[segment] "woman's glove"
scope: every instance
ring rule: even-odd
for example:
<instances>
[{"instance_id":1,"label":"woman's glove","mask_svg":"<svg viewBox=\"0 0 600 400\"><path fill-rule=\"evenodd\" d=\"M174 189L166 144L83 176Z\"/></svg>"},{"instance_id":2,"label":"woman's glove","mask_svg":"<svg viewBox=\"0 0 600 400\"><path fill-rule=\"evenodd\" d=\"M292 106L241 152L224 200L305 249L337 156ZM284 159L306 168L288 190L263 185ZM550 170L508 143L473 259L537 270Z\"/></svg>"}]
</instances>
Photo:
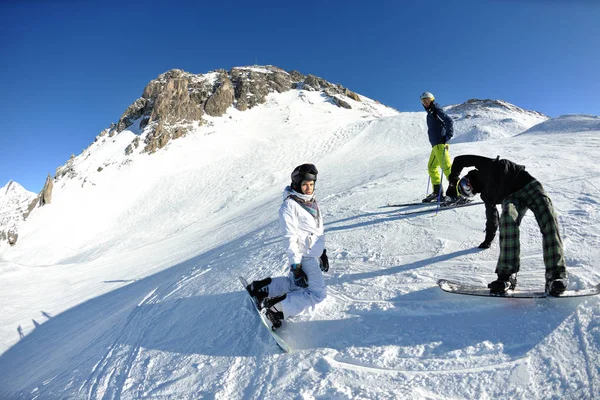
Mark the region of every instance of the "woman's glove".
<instances>
[{"instance_id":1,"label":"woman's glove","mask_svg":"<svg viewBox=\"0 0 600 400\"><path fill-rule=\"evenodd\" d=\"M328 258L326 253L326 249L325 248L321 256L320 257L320 267L322 272L328 272L329 268L329 263Z\"/></svg>"},{"instance_id":2,"label":"woman's glove","mask_svg":"<svg viewBox=\"0 0 600 400\"><path fill-rule=\"evenodd\" d=\"M302 269L302 265L300 264L292 264L290 268L291 271L293 275L293 279L296 286L304 288L308 287L308 280L307 276L303 270Z\"/></svg>"}]
</instances>

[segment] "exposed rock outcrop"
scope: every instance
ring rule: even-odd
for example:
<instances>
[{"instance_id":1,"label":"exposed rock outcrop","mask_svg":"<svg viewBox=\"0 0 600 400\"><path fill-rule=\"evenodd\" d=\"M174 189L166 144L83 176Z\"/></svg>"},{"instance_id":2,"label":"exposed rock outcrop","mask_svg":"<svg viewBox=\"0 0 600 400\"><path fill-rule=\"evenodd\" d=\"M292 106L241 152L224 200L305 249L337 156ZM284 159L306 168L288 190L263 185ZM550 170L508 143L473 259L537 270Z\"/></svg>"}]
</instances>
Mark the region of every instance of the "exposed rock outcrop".
<instances>
[{"instance_id":1,"label":"exposed rock outcrop","mask_svg":"<svg viewBox=\"0 0 600 400\"><path fill-rule=\"evenodd\" d=\"M70 178L74 178L77 174L75 170L73 165L75 157L75 156L76 155L72 154L69 160L66 164L62 166L57 168L55 175L55 178L58 179L66 175Z\"/></svg>"},{"instance_id":2,"label":"exposed rock outcrop","mask_svg":"<svg viewBox=\"0 0 600 400\"><path fill-rule=\"evenodd\" d=\"M53 180L50 174L48 174L46 181L42 190L30 203L26 211L23 216L25 220L36 207L41 207L51 203L53 186ZM73 159L72 155L71 162Z\"/></svg>"},{"instance_id":3,"label":"exposed rock outcrop","mask_svg":"<svg viewBox=\"0 0 600 400\"><path fill-rule=\"evenodd\" d=\"M47 177L46 181L42 190L40 194L40 201L39 205L42 206L51 203L53 186L53 182L52 178L49 173Z\"/></svg>"},{"instance_id":4,"label":"exposed rock outcrop","mask_svg":"<svg viewBox=\"0 0 600 400\"><path fill-rule=\"evenodd\" d=\"M231 106L243 111L264 103L269 93L280 93L293 89L324 90L334 103L343 108L351 108L350 104L340 97L346 97L356 101L361 101L358 95L338 84L332 84L321 78L311 75L306 76L297 71L287 72L275 66L255 66L253 67L234 67L230 71L220 70L197 75L176 69L170 70L149 83L144 90L142 96L127 108L117 123L99 136L104 136L108 132L109 138L139 122L134 131L144 132L144 145L143 152L152 153L166 146L171 140L184 136L194 127L205 123L203 116L218 117L224 115ZM136 138L124 151L128 156L139 148L140 140ZM68 173L67 168L60 171L61 176Z\"/></svg>"},{"instance_id":5,"label":"exposed rock outcrop","mask_svg":"<svg viewBox=\"0 0 600 400\"><path fill-rule=\"evenodd\" d=\"M333 96L332 99L334 103L340 107L347 109L351 109L351 107L349 103L348 103L336 96Z\"/></svg>"},{"instance_id":6,"label":"exposed rock outcrop","mask_svg":"<svg viewBox=\"0 0 600 400\"><path fill-rule=\"evenodd\" d=\"M123 130L132 125L133 122L143 116L147 106L148 106L148 99L142 98L138 99L126 109L116 126L116 131L119 132Z\"/></svg>"},{"instance_id":7,"label":"exposed rock outcrop","mask_svg":"<svg viewBox=\"0 0 600 400\"><path fill-rule=\"evenodd\" d=\"M229 107L233 104L235 97L235 90L226 72L224 71L220 71L217 85L215 91L208 99L205 104L204 109L206 113L211 116L216 117L223 115Z\"/></svg>"}]
</instances>

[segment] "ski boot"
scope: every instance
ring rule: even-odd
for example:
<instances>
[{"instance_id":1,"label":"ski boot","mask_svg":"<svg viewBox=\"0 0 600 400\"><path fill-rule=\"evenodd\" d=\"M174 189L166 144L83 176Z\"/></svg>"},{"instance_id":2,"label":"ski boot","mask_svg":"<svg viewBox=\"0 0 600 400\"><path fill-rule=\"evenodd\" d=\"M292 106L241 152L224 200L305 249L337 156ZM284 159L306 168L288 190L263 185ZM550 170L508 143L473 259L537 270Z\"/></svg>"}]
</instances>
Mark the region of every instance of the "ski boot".
<instances>
[{"instance_id":1,"label":"ski boot","mask_svg":"<svg viewBox=\"0 0 600 400\"><path fill-rule=\"evenodd\" d=\"M433 185L433 192L426 196L422 201L424 203L435 202L439 199L438 198L440 191L440 185ZM442 191L443 193L443 189L442 187Z\"/></svg>"},{"instance_id":2,"label":"ski boot","mask_svg":"<svg viewBox=\"0 0 600 400\"><path fill-rule=\"evenodd\" d=\"M263 300L267 298L268 294L268 286L271 282L271 278L267 278L258 281L254 281L246 287L246 288L250 295L253 299L258 309L260 309L260 305Z\"/></svg>"},{"instance_id":3,"label":"ski boot","mask_svg":"<svg viewBox=\"0 0 600 400\"><path fill-rule=\"evenodd\" d=\"M489 287L491 293L496 294L503 294L510 290L514 290L516 286L517 282L516 273L511 274L498 274L498 279L488 284L488 289Z\"/></svg>"}]
</instances>

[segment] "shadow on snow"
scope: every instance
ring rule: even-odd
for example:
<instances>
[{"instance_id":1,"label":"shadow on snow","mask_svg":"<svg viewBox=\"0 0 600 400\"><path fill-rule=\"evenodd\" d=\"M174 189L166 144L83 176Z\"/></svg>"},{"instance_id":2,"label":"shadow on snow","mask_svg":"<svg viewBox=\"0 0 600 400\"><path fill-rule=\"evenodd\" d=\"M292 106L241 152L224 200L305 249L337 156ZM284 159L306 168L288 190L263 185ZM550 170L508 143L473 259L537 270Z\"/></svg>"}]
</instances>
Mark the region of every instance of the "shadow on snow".
<instances>
[{"instance_id":1,"label":"shadow on snow","mask_svg":"<svg viewBox=\"0 0 600 400\"><path fill-rule=\"evenodd\" d=\"M270 240L249 246L245 245L256 235L256 231L160 272L85 302L49 319L0 356L0 397L28 396L37 387L44 386L44 393L58 393L85 387L96 375L114 380L118 392L123 385L139 350L158 350L183 356L260 357L281 353L257 317L237 279L239 263L248 253L274 244ZM410 347L438 342L431 356L441 356L452 351L478 345L485 341L504 344L504 353L516 358L522 356L539 343L573 313L582 300L570 299L534 301L487 298L474 299L443 293L436 287L403 295L389 301L391 308L364 311L350 302L345 312L350 318L335 320L320 320L306 321L304 316L288 322L281 332L295 350L332 349L343 351L349 348L391 346ZM382 270L328 279L330 285L404 272L477 251L469 249ZM198 277L200 283L209 273L213 282L223 282L220 288L204 287L206 295L172 298L180 282ZM218 264L199 270L199 266L207 265L216 260ZM210 294L224 288L231 288L225 292Z\"/></svg>"}]
</instances>

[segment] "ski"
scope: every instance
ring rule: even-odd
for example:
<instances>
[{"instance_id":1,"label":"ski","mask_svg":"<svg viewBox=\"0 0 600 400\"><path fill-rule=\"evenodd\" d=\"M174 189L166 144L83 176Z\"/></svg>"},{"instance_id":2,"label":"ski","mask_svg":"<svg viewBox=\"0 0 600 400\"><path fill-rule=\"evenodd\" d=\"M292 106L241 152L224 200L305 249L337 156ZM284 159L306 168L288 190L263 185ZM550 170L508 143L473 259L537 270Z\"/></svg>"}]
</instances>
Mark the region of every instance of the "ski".
<instances>
[{"instance_id":1,"label":"ski","mask_svg":"<svg viewBox=\"0 0 600 400\"><path fill-rule=\"evenodd\" d=\"M292 351L291 347L276 333L267 317L260 311L256 303L247 288L248 284L245 278L239 276L238 278L249 296L254 309L260 317L262 323L267 329L277 344L283 351L287 353L291 353Z\"/></svg>"},{"instance_id":2,"label":"ski","mask_svg":"<svg viewBox=\"0 0 600 400\"><path fill-rule=\"evenodd\" d=\"M521 290L517 284L516 290L510 290L502 294L491 293L489 288L481 286L455 282L444 279L437 280L440 289L449 293L476 296L491 297L514 298L566 298L586 296L591 296L600 294L600 283L594 287L580 290L568 290L557 296L549 296L545 291L527 290Z\"/></svg>"},{"instance_id":3,"label":"ski","mask_svg":"<svg viewBox=\"0 0 600 400\"><path fill-rule=\"evenodd\" d=\"M393 204L388 204L383 207L388 207L392 208L399 207L420 206L436 205L436 207L439 203L440 207L446 207L450 206L451 207L453 203L437 202L438 201L428 202L424 202L420 201L422 202L412 202ZM459 204L471 203L472 201L473 200L463 198L463 203Z\"/></svg>"},{"instance_id":4,"label":"ski","mask_svg":"<svg viewBox=\"0 0 600 400\"><path fill-rule=\"evenodd\" d=\"M428 205L437 204L437 202L409 202L409 203L389 204L383 207L391 207L389 208L396 207L406 207L411 206Z\"/></svg>"},{"instance_id":5,"label":"ski","mask_svg":"<svg viewBox=\"0 0 600 400\"><path fill-rule=\"evenodd\" d=\"M427 213L435 212L439 211L450 210L465 207L473 206L477 205L484 204L483 202L469 202L471 203L467 203L455 205L440 206L439 209L437 206L433 208L422 209L414 211L403 212L397 215L409 215Z\"/></svg>"}]
</instances>

